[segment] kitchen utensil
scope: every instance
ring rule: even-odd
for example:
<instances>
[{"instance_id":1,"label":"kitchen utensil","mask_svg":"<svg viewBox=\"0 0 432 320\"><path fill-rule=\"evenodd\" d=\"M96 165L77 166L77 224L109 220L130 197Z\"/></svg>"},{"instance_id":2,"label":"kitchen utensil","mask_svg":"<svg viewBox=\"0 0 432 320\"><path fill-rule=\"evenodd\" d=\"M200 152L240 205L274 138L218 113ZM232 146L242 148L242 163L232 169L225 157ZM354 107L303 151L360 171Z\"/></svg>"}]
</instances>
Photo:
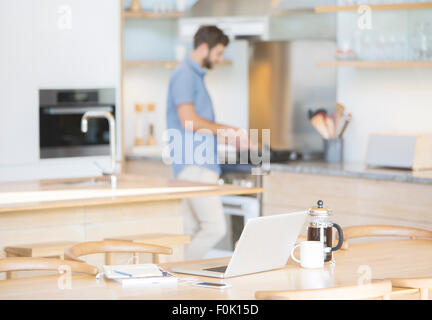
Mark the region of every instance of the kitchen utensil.
<instances>
[{"instance_id":1,"label":"kitchen utensil","mask_svg":"<svg viewBox=\"0 0 432 320\"><path fill-rule=\"evenodd\" d=\"M337 224L330 221L330 216L332 215L332 211L328 208L323 208L323 201L319 200L316 207L313 207L308 210L309 218L308 217L307 238L308 241L319 241L323 243L325 255L324 259L325 263L333 259L333 251L339 250L341 248L343 241L343 232L341 227ZM336 247L332 247L332 229L334 226L338 232L338 237L339 241Z\"/></svg>"},{"instance_id":2,"label":"kitchen utensil","mask_svg":"<svg viewBox=\"0 0 432 320\"><path fill-rule=\"evenodd\" d=\"M311 118L310 121L315 128L321 135L323 137L326 139L330 138L329 137L329 136L326 125L325 116L323 113L318 113Z\"/></svg>"},{"instance_id":3,"label":"kitchen utensil","mask_svg":"<svg viewBox=\"0 0 432 320\"><path fill-rule=\"evenodd\" d=\"M315 111L313 111L309 109L308 112L309 119L310 119L314 116L320 113L324 114L325 115L327 114L327 110L323 108L321 108Z\"/></svg>"},{"instance_id":4,"label":"kitchen utensil","mask_svg":"<svg viewBox=\"0 0 432 320\"><path fill-rule=\"evenodd\" d=\"M340 103L336 103L336 111L337 115L340 115L338 116L343 117L345 111L345 107L341 104Z\"/></svg>"},{"instance_id":5,"label":"kitchen utensil","mask_svg":"<svg viewBox=\"0 0 432 320\"><path fill-rule=\"evenodd\" d=\"M325 118L327 130L330 138L334 138L336 134L335 128L336 129L332 118L331 115L327 115Z\"/></svg>"},{"instance_id":6,"label":"kitchen utensil","mask_svg":"<svg viewBox=\"0 0 432 320\"><path fill-rule=\"evenodd\" d=\"M349 123L350 123L352 119L352 115L353 114L349 113L346 118L343 126L341 131L340 132L338 137L341 138L342 138L345 131Z\"/></svg>"},{"instance_id":7,"label":"kitchen utensil","mask_svg":"<svg viewBox=\"0 0 432 320\"><path fill-rule=\"evenodd\" d=\"M340 122L343 117L345 113L345 108L342 104L338 103L336 105L336 116L335 125L338 133L339 131L340 133Z\"/></svg>"},{"instance_id":8,"label":"kitchen utensil","mask_svg":"<svg viewBox=\"0 0 432 320\"><path fill-rule=\"evenodd\" d=\"M334 128L334 133L333 138L337 138L338 132L340 131L338 131L337 114L331 114L328 116L332 119Z\"/></svg>"}]
</instances>

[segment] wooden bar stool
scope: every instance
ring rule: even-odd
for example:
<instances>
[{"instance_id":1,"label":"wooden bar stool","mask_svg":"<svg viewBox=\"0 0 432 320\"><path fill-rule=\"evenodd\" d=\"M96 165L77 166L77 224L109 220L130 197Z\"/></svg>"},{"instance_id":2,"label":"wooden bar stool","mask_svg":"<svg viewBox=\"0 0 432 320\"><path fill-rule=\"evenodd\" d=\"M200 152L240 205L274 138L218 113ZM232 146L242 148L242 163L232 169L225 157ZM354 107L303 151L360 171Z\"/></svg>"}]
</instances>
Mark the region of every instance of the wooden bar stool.
<instances>
[{"instance_id":1,"label":"wooden bar stool","mask_svg":"<svg viewBox=\"0 0 432 320\"><path fill-rule=\"evenodd\" d=\"M118 240L129 241L133 243L148 244L171 247L186 245L190 242L190 236L183 234L154 233L148 233L150 234L137 235L106 239L104 240ZM113 264L113 260L112 253L105 253L105 263L108 265ZM159 254L152 254L152 263L159 263ZM134 254L134 258L137 259L136 254Z\"/></svg>"},{"instance_id":2,"label":"wooden bar stool","mask_svg":"<svg viewBox=\"0 0 432 320\"><path fill-rule=\"evenodd\" d=\"M77 242L66 241L68 242L39 243L13 246L9 246L4 248L7 257L17 257L40 258L55 258L64 259L64 252L66 248L72 246ZM16 277L16 273L10 270L7 274L7 279L11 279Z\"/></svg>"}]
</instances>

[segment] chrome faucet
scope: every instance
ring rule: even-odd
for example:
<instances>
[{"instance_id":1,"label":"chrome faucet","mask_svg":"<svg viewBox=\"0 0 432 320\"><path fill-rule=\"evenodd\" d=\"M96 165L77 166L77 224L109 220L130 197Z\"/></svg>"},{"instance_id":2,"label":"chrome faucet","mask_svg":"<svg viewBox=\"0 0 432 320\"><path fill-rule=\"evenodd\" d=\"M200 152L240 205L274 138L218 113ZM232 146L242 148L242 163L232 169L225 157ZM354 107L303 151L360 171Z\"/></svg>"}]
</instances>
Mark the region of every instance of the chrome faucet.
<instances>
[{"instance_id":1,"label":"chrome faucet","mask_svg":"<svg viewBox=\"0 0 432 320\"><path fill-rule=\"evenodd\" d=\"M88 131L88 119L93 118L106 118L109 123L110 146L111 156L111 166L109 170L102 169L104 175L113 175L117 172L116 149L116 137L115 120L113 116L110 112L102 111L89 111L84 113L81 120L81 131L85 133ZM98 167L102 167L97 163L96 163Z\"/></svg>"}]
</instances>

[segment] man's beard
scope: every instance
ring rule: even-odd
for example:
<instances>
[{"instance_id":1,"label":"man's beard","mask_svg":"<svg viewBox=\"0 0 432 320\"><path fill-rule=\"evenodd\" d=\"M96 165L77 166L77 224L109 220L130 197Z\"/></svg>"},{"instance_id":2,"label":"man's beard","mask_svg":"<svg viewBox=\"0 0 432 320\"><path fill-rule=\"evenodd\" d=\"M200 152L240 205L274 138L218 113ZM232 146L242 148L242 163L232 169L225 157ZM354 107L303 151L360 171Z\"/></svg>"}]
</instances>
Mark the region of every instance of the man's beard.
<instances>
[{"instance_id":1,"label":"man's beard","mask_svg":"<svg viewBox=\"0 0 432 320\"><path fill-rule=\"evenodd\" d=\"M203 63L203 67L207 68L208 69L212 69L213 67L213 66L210 60L209 55L205 58L204 57Z\"/></svg>"}]
</instances>

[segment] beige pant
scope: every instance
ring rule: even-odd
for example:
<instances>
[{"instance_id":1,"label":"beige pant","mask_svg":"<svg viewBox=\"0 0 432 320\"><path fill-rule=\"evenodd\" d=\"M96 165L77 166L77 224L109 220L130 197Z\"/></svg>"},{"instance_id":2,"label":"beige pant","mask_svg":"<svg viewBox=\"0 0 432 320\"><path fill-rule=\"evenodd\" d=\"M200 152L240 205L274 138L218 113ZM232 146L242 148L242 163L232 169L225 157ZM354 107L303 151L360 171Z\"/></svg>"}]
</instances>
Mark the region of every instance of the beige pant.
<instances>
[{"instance_id":1,"label":"beige pant","mask_svg":"<svg viewBox=\"0 0 432 320\"><path fill-rule=\"evenodd\" d=\"M202 259L208 250L212 248L226 233L226 223L221 200L219 196L211 196L209 197L197 197L185 199L183 203L184 217L184 225L185 233L191 235L191 242L185 248L185 258L188 260ZM216 184L219 178L217 173L203 167L190 165L184 168L179 174L178 179L212 184Z\"/></svg>"}]
</instances>

